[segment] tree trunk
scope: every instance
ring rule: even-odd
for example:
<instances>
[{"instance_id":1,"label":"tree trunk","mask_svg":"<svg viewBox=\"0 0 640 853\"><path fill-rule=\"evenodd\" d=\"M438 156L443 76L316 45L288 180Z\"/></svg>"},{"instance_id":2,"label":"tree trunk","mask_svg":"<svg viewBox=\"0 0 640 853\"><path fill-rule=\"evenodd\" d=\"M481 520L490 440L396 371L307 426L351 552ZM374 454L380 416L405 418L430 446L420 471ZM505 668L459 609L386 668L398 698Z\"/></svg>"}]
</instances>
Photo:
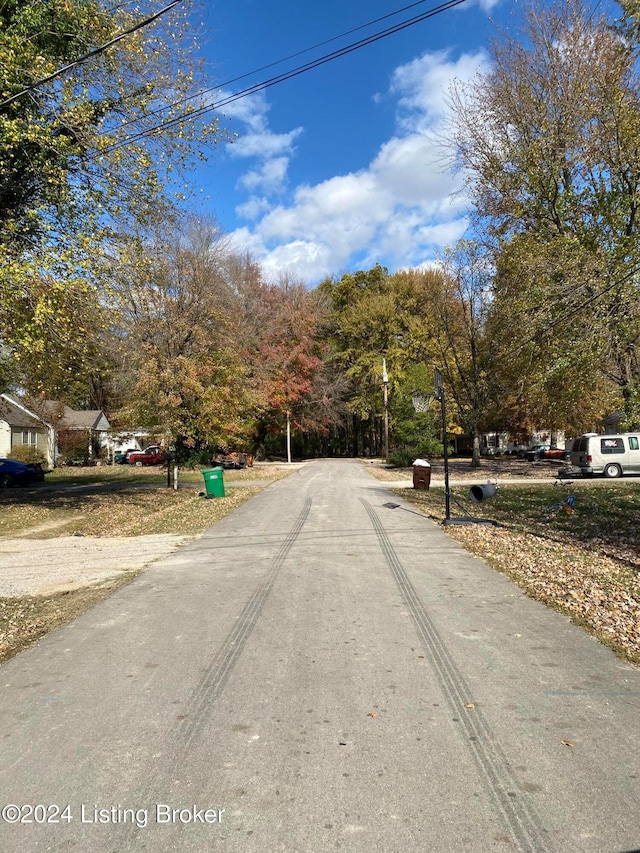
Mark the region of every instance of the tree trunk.
<instances>
[{"instance_id":1,"label":"tree trunk","mask_svg":"<svg viewBox=\"0 0 640 853\"><path fill-rule=\"evenodd\" d=\"M263 461L265 458L265 451L266 429L261 426L258 431L254 445L254 457L256 461Z\"/></svg>"},{"instance_id":2,"label":"tree trunk","mask_svg":"<svg viewBox=\"0 0 640 853\"><path fill-rule=\"evenodd\" d=\"M473 468L478 468L481 466L480 443L480 434L476 431L474 431L473 440L473 444L471 466Z\"/></svg>"},{"instance_id":3,"label":"tree trunk","mask_svg":"<svg viewBox=\"0 0 640 853\"><path fill-rule=\"evenodd\" d=\"M357 458L359 454L359 421L358 417L354 413L352 422L353 424L353 440L352 457Z\"/></svg>"}]
</instances>

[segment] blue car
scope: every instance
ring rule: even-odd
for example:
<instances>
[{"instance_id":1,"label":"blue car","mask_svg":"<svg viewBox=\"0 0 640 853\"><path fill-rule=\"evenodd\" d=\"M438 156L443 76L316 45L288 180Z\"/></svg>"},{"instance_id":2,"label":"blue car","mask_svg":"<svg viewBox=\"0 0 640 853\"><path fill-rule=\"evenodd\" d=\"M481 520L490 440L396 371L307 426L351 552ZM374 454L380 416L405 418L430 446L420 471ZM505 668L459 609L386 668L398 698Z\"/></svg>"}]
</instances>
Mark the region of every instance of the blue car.
<instances>
[{"instance_id":1,"label":"blue car","mask_svg":"<svg viewBox=\"0 0 640 853\"><path fill-rule=\"evenodd\" d=\"M4 488L17 485L28 485L37 482L44 482L44 472L40 464L28 464L5 458L0 458L0 488Z\"/></svg>"}]
</instances>

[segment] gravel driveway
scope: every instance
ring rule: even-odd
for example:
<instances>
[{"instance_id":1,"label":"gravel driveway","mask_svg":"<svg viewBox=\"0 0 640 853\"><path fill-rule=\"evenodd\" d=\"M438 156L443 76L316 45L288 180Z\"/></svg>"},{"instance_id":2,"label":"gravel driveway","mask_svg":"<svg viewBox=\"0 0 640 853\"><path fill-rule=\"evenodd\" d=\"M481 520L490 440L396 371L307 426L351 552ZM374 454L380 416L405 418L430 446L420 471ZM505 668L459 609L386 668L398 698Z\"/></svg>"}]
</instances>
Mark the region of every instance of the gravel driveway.
<instances>
[{"instance_id":1,"label":"gravel driveway","mask_svg":"<svg viewBox=\"0 0 640 853\"><path fill-rule=\"evenodd\" d=\"M126 572L140 570L154 561L165 556L192 537L164 534L129 537L100 538L77 536L71 536L49 539L0 539L0 597L18 597L26 595L45 595L86 586Z\"/></svg>"}]
</instances>

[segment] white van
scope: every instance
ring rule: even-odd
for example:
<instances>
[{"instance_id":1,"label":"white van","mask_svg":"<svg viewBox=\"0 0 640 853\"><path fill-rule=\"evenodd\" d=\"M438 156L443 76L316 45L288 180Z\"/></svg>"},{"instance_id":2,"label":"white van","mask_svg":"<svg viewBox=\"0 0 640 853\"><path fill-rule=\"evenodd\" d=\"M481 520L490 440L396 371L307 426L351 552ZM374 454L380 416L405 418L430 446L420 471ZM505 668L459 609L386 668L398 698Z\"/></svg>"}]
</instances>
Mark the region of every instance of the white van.
<instances>
[{"instance_id":1,"label":"white van","mask_svg":"<svg viewBox=\"0 0 640 853\"><path fill-rule=\"evenodd\" d=\"M633 474L640 474L640 433L634 434L626 433L607 435L602 435L592 433L582 435L574 440L571 452L571 464L581 469L583 475L602 474L606 477L613 478L619 477L626 473Z\"/></svg>"}]
</instances>

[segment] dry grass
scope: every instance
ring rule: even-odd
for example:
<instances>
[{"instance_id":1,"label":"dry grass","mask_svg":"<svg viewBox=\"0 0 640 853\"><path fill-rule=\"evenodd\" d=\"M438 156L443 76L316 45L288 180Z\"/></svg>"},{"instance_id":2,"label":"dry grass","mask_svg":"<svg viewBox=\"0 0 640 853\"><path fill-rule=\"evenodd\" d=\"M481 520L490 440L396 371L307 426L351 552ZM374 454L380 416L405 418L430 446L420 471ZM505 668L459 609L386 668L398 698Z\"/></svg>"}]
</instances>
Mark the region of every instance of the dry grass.
<instances>
[{"instance_id":1,"label":"dry grass","mask_svg":"<svg viewBox=\"0 0 640 853\"><path fill-rule=\"evenodd\" d=\"M139 484L128 486L121 481L114 491L29 490L13 489L3 491L0 496L0 537L49 538L76 534L95 537L130 536L165 533L194 537L260 491L260 485L229 489L225 498L204 499L195 488L186 488L175 491L162 486L142 485L149 472L139 468L135 475ZM46 596L26 596L19 598L0 598L0 662L7 660L54 629L73 620L77 616L132 579L137 573L131 572L88 587ZM225 483L235 479L272 481L287 475L291 470L273 468L259 472L251 471L225 472ZM78 469L73 472L76 480L83 481ZM95 476L96 469L89 469L91 478Z\"/></svg>"},{"instance_id":2,"label":"dry grass","mask_svg":"<svg viewBox=\"0 0 640 853\"><path fill-rule=\"evenodd\" d=\"M53 493L33 492L27 502L18 490L13 490L11 496L2 495L0 519L0 536L44 539L72 535L87 535L101 537L167 533L182 535L195 535L220 519L258 491L258 487L229 490L225 498L205 501L195 489L139 488L126 486L113 492L71 493L59 492Z\"/></svg>"},{"instance_id":3,"label":"dry grass","mask_svg":"<svg viewBox=\"0 0 640 853\"><path fill-rule=\"evenodd\" d=\"M506 480L517 478L554 479L558 472L567 464L560 461L548 460L537 462L530 462L518 457L483 457L479 468L472 468L469 459L449 459L449 475L452 480L466 480L478 482L489 479ZM378 480L389 482L412 479L412 468L389 468L382 461L376 460L363 463ZM432 479L444 480L444 465L442 459L435 459L430 461Z\"/></svg>"},{"instance_id":4,"label":"dry grass","mask_svg":"<svg viewBox=\"0 0 640 853\"><path fill-rule=\"evenodd\" d=\"M499 489L495 498L480 505L467 503L462 489L453 490L453 496L472 514L496 520L500 526L470 525L447 525L443 529L467 548L513 579L527 594L566 614L628 660L640 665L640 490L636 484L605 484L593 489L590 483L574 483L568 488L556 488L546 484L527 486L506 485ZM398 494L420 507L428 516L441 520L444 514L443 490L428 491L398 490ZM570 492L575 498L575 509L565 505ZM452 503L452 515L463 515L458 506Z\"/></svg>"},{"instance_id":5,"label":"dry grass","mask_svg":"<svg viewBox=\"0 0 640 853\"><path fill-rule=\"evenodd\" d=\"M64 592L49 596L27 596L20 598L0 598L0 663L9 659L55 629L69 623L79 615L105 598L115 590L128 583L138 573L127 573L91 587Z\"/></svg>"},{"instance_id":6,"label":"dry grass","mask_svg":"<svg viewBox=\"0 0 640 853\"><path fill-rule=\"evenodd\" d=\"M104 465L100 466L57 468L46 474L46 483L52 485L78 485L118 483L167 485L167 469L160 466ZM285 464L267 463L260 462L247 469L232 469L224 471L224 482L230 484L263 479L274 480L284 478L293 470ZM179 483L203 483L202 469L179 468ZM173 482L173 468L171 468L170 475L171 482Z\"/></svg>"}]
</instances>

